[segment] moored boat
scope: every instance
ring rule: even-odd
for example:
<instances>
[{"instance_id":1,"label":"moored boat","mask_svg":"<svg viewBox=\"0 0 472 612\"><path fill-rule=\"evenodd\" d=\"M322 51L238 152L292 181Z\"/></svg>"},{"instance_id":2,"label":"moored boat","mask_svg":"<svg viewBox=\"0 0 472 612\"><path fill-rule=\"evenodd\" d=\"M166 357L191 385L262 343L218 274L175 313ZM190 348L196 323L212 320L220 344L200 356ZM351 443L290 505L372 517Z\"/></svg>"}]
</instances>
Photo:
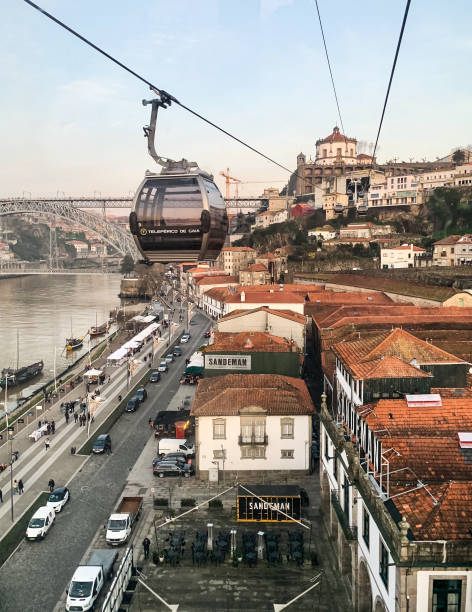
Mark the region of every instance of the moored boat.
<instances>
[{"instance_id":1,"label":"moored boat","mask_svg":"<svg viewBox=\"0 0 472 612\"><path fill-rule=\"evenodd\" d=\"M68 351L73 350L80 348L83 344L83 338L70 338L66 339L66 348Z\"/></svg>"},{"instance_id":2,"label":"moored boat","mask_svg":"<svg viewBox=\"0 0 472 612\"><path fill-rule=\"evenodd\" d=\"M106 334L108 332L110 325L107 323L105 323L99 326L92 326L89 332L90 336L93 337Z\"/></svg>"},{"instance_id":3,"label":"moored boat","mask_svg":"<svg viewBox=\"0 0 472 612\"><path fill-rule=\"evenodd\" d=\"M7 383L9 387L20 385L37 376L42 372L44 365L43 360L20 368L4 368L1 373L0 383L0 387L4 389Z\"/></svg>"}]
</instances>

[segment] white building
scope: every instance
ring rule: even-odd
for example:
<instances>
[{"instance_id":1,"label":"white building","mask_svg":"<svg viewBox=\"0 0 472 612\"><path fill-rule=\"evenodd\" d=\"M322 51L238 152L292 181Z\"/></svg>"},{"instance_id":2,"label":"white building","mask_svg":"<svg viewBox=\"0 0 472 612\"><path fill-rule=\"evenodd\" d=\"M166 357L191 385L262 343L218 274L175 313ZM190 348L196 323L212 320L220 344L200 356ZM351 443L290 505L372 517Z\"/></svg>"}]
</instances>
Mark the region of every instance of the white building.
<instances>
[{"instance_id":1,"label":"white building","mask_svg":"<svg viewBox=\"0 0 472 612\"><path fill-rule=\"evenodd\" d=\"M200 477L205 477L217 462L219 470L239 476L245 472L297 471L305 474L310 465L312 418L314 407L305 383L300 379L270 374L228 374L228 375L202 379L199 383L190 414L196 418L196 432L195 436L197 467Z\"/></svg>"},{"instance_id":2,"label":"white building","mask_svg":"<svg viewBox=\"0 0 472 612\"><path fill-rule=\"evenodd\" d=\"M303 314L304 312L305 298L301 295L285 291L280 291L276 288L270 291L249 291L243 290L237 293L232 294L224 299L223 314L228 314L235 310L248 309L254 309L263 306L267 306L275 310L289 310Z\"/></svg>"},{"instance_id":3,"label":"white building","mask_svg":"<svg viewBox=\"0 0 472 612\"><path fill-rule=\"evenodd\" d=\"M317 228L312 229L308 231L308 235L311 239L318 240L327 240L332 239L336 237L336 231L333 227L329 225L325 225L325 226Z\"/></svg>"},{"instance_id":4,"label":"white building","mask_svg":"<svg viewBox=\"0 0 472 612\"><path fill-rule=\"evenodd\" d=\"M296 312L288 310L275 310L264 306L250 310L243 310L235 311L219 319L218 324L218 331L235 333L245 331L249 332L252 331L267 332L280 337L294 340L299 347L301 347L304 353L306 330L306 317Z\"/></svg>"},{"instance_id":5,"label":"white building","mask_svg":"<svg viewBox=\"0 0 472 612\"><path fill-rule=\"evenodd\" d=\"M325 138L319 139L316 143L316 154L315 165L335 165L341 163L348 165L353 165L358 163L357 154L357 140L341 134L339 128L336 126L331 134Z\"/></svg>"},{"instance_id":6,"label":"white building","mask_svg":"<svg viewBox=\"0 0 472 612\"><path fill-rule=\"evenodd\" d=\"M381 269L402 268L409 268L420 267L422 259L426 253L426 250L412 244L404 244L394 248L381 248Z\"/></svg>"}]
</instances>

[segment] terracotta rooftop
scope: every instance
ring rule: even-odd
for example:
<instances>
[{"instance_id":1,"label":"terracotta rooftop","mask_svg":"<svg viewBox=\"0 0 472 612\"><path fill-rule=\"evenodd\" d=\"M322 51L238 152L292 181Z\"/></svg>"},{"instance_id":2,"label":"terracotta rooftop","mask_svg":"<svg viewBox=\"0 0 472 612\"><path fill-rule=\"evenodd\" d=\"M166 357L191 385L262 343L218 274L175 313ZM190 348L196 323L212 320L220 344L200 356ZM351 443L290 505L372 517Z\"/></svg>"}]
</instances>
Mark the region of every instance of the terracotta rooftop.
<instances>
[{"instance_id":1,"label":"terracotta rooftop","mask_svg":"<svg viewBox=\"0 0 472 612\"><path fill-rule=\"evenodd\" d=\"M444 238L437 241L432 244L436 245L455 245L461 237L460 235L451 235L449 236Z\"/></svg>"},{"instance_id":2,"label":"terracotta rooftop","mask_svg":"<svg viewBox=\"0 0 472 612\"><path fill-rule=\"evenodd\" d=\"M316 144L331 142L352 142L356 144L357 140L353 138L349 138L345 135L341 134L338 126L335 126L332 133L328 136L322 139L317 140Z\"/></svg>"},{"instance_id":3,"label":"terracotta rooftop","mask_svg":"<svg viewBox=\"0 0 472 612\"><path fill-rule=\"evenodd\" d=\"M199 286L205 285L220 284L225 283L229 284L234 283L239 283L238 279L234 276L225 275L217 276L206 276L199 279L196 284Z\"/></svg>"},{"instance_id":4,"label":"terracotta rooftop","mask_svg":"<svg viewBox=\"0 0 472 612\"><path fill-rule=\"evenodd\" d=\"M254 331L246 331L237 333L221 332L214 332L213 343L206 347L205 353L227 351L239 351L243 350L253 352L276 352L285 353L298 351L298 347L294 341L264 332Z\"/></svg>"},{"instance_id":5,"label":"terracotta rooftop","mask_svg":"<svg viewBox=\"0 0 472 612\"><path fill-rule=\"evenodd\" d=\"M409 364L396 357L389 356L358 363L354 363L350 364L349 368L352 372L355 378L366 379L395 378L432 378L431 374Z\"/></svg>"},{"instance_id":6,"label":"terracotta rooftop","mask_svg":"<svg viewBox=\"0 0 472 612\"><path fill-rule=\"evenodd\" d=\"M269 253L265 253L258 255L257 254L257 258L266 259L277 259L280 257L274 254L275 253L267 252ZM274 215L275 214L281 211L274 211Z\"/></svg>"},{"instance_id":7,"label":"terracotta rooftop","mask_svg":"<svg viewBox=\"0 0 472 612\"><path fill-rule=\"evenodd\" d=\"M243 271L258 272L268 272L268 270L266 266L261 263L256 263L251 265L245 270Z\"/></svg>"},{"instance_id":8,"label":"terracotta rooftop","mask_svg":"<svg viewBox=\"0 0 472 612\"><path fill-rule=\"evenodd\" d=\"M308 296L310 303L328 303L351 304L359 303L360 304L392 304L393 300L388 296L381 292L349 292L331 291L325 290L325 291L313 293L309 291ZM307 303L307 307L311 304Z\"/></svg>"},{"instance_id":9,"label":"terracotta rooftop","mask_svg":"<svg viewBox=\"0 0 472 612\"><path fill-rule=\"evenodd\" d=\"M464 361L442 350L435 346L417 338L400 328L396 328L392 332L367 337L354 341L337 343L331 348L335 354L352 373L355 378L362 378L368 375L370 368L365 369L365 364L388 357L396 357L407 365L415 362L419 365L465 363ZM407 376L407 369L412 377L413 371L405 367L402 372ZM398 365L393 371L398 372ZM419 379L421 375L417 369Z\"/></svg>"},{"instance_id":10,"label":"terracotta rooftop","mask_svg":"<svg viewBox=\"0 0 472 612\"><path fill-rule=\"evenodd\" d=\"M277 291L273 293L262 291L259 292L253 291L246 292L244 286L238 294L230 294L225 300L226 303L251 303L265 305L272 303L303 304L305 301L304 297L297 294L284 291L281 292ZM242 298L244 292L244 300Z\"/></svg>"},{"instance_id":11,"label":"terracotta rooftop","mask_svg":"<svg viewBox=\"0 0 472 612\"><path fill-rule=\"evenodd\" d=\"M410 525L411 532L416 540L443 540L450 541L465 540L470 541L472 537L470 530L471 526L470 511L472 500L472 482L459 482L453 480L439 485L428 485L427 491L423 488L396 497L393 501L395 506L402 516L404 516Z\"/></svg>"},{"instance_id":12,"label":"terracotta rooftop","mask_svg":"<svg viewBox=\"0 0 472 612\"><path fill-rule=\"evenodd\" d=\"M200 380L191 410L191 416L237 416L240 410L246 407L255 406L263 408L268 415L292 416L299 415L309 415L314 413L314 407L304 380L279 375L265 374L236 375L230 373L229 375L207 378Z\"/></svg>"},{"instance_id":13,"label":"terracotta rooftop","mask_svg":"<svg viewBox=\"0 0 472 612\"><path fill-rule=\"evenodd\" d=\"M227 321L239 317L246 317L251 314L255 312L262 311L275 316L291 320L297 323L304 325L305 323L305 319L304 315L298 313L287 309L275 310L269 308L265 306L262 306L257 308L251 309L244 309L234 310L230 313L220 318L219 321Z\"/></svg>"},{"instance_id":14,"label":"terracotta rooftop","mask_svg":"<svg viewBox=\"0 0 472 612\"><path fill-rule=\"evenodd\" d=\"M423 252L427 251L423 248L419 247L415 245L408 245L404 244L406 245L401 245L393 248L389 250L394 250L398 251L401 250L417 252Z\"/></svg>"},{"instance_id":15,"label":"terracotta rooftop","mask_svg":"<svg viewBox=\"0 0 472 612\"><path fill-rule=\"evenodd\" d=\"M240 246L242 247L223 247L221 251L222 252L251 252L251 253L255 252L255 250L249 247L245 246Z\"/></svg>"},{"instance_id":16,"label":"terracotta rooftop","mask_svg":"<svg viewBox=\"0 0 472 612\"><path fill-rule=\"evenodd\" d=\"M226 298L233 295L230 291L228 287L214 287L204 292L204 295L210 298L219 302L226 301Z\"/></svg>"},{"instance_id":17,"label":"terracotta rooftop","mask_svg":"<svg viewBox=\"0 0 472 612\"><path fill-rule=\"evenodd\" d=\"M268 292L285 292L296 293L305 296L309 292L319 292L326 291L322 285L308 285L288 283L286 284L282 284L274 283L276 284L256 285L248 285L243 288L246 293L253 291L259 292L263 291Z\"/></svg>"},{"instance_id":18,"label":"terracotta rooftop","mask_svg":"<svg viewBox=\"0 0 472 612\"><path fill-rule=\"evenodd\" d=\"M421 283L407 281L380 276L373 276L356 274L336 273L325 273L307 274L298 274L295 276L305 278L315 282L326 282L345 286L358 287L415 297L419 297L433 300L440 303L458 292L451 287L429 285Z\"/></svg>"}]
</instances>

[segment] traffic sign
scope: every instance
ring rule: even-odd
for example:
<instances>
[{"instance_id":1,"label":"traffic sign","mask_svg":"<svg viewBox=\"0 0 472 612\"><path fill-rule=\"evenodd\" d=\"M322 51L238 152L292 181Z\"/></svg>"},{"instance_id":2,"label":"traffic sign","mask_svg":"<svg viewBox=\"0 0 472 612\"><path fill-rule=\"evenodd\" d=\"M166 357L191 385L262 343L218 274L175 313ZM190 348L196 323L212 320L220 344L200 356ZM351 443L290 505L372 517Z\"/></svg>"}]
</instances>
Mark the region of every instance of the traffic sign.
<instances>
[{"instance_id":1,"label":"traffic sign","mask_svg":"<svg viewBox=\"0 0 472 612\"><path fill-rule=\"evenodd\" d=\"M14 426L9 426L8 428L8 432L14 432Z\"/></svg>"},{"instance_id":2,"label":"traffic sign","mask_svg":"<svg viewBox=\"0 0 472 612\"><path fill-rule=\"evenodd\" d=\"M18 418L17 421L19 424L24 424L24 419L22 418Z\"/></svg>"}]
</instances>

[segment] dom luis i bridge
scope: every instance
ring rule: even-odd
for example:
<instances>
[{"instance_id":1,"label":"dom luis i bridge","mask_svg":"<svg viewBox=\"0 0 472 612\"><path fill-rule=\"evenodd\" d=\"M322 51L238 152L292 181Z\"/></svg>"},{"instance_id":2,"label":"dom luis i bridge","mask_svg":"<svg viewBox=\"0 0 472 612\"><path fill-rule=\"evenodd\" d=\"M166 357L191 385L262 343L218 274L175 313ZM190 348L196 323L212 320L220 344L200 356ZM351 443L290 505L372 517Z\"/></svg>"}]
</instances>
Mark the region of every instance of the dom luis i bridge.
<instances>
[{"instance_id":1,"label":"dom luis i bridge","mask_svg":"<svg viewBox=\"0 0 472 612\"><path fill-rule=\"evenodd\" d=\"M38 198L8 198L0 199L0 216L28 214L43 215L48 218L59 217L94 233L102 240L123 256L130 254L135 261L141 258L132 236L127 227L111 222L107 218L107 209L126 209L132 207L132 197L116 197ZM224 200L229 214L255 212L268 203L265 199L258 198L229 198ZM88 211L92 209L99 209L103 214L99 215Z\"/></svg>"}]
</instances>

